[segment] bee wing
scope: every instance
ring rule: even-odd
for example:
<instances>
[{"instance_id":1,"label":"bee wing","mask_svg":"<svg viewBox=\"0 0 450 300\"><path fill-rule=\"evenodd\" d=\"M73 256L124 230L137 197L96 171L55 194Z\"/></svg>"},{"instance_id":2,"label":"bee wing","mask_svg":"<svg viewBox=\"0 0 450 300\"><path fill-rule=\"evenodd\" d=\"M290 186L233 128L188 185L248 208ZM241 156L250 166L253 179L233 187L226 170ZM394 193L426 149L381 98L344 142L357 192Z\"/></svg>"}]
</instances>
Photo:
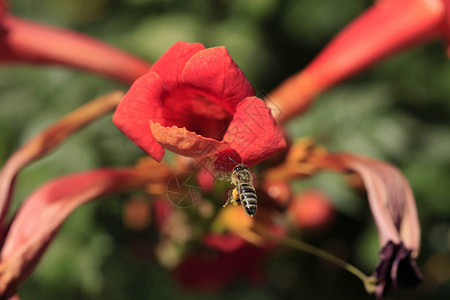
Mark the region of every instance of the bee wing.
<instances>
[{"instance_id":1,"label":"bee wing","mask_svg":"<svg viewBox=\"0 0 450 300\"><path fill-rule=\"evenodd\" d=\"M209 157L198 160L200 167L206 170L212 174L213 174L216 180L220 180L231 181L231 175L232 171L230 170L230 166L223 163L217 163L217 157Z\"/></svg>"},{"instance_id":2,"label":"bee wing","mask_svg":"<svg viewBox=\"0 0 450 300\"><path fill-rule=\"evenodd\" d=\"M213 173L216 180L229 181L231 181L231 172L225 171L217 171Z\"/></svg>"}]
</instances>

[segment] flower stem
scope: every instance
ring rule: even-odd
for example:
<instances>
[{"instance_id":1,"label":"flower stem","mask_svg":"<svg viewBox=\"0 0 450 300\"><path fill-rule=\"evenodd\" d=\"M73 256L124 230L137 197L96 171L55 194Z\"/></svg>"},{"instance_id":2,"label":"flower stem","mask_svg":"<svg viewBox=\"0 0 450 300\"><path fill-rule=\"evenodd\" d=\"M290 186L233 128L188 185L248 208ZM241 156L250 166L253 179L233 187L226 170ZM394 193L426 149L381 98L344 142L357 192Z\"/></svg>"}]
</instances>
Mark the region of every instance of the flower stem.
<instances>
[{"instance_id":1,"label":"flower stem","mask_svg":"<svg viewBox=\"0 0 450 300\"><path fill-rule=\"evenodd\" d=\"M313 255L335 264L343 268L360 279L363 283L365 288L368 293L375 293L376 279L372 276L368 276L356 267L333 255L332 254L320 249L305 242L286 236L277 236L270 233L266 231L266 237L278 242L283 245L305 252Z\"/></svg>"}]
</instances>

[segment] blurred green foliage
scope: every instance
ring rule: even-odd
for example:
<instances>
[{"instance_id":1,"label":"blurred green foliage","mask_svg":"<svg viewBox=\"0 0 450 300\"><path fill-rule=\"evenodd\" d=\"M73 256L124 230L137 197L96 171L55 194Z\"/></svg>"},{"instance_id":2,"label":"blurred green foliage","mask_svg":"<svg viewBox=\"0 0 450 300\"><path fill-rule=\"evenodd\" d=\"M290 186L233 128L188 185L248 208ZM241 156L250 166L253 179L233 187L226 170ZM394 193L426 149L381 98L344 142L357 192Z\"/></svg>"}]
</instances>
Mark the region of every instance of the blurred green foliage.
<instances>
[{"instance_id":1,"label":"blurred green foliage","mask_svg":"<svg viewBox=\"0 0 450 300\"><path fill-rule=\"evenodd\" d=\"M310 135L330 149L365 154L394 163L406 174L415 193L423 232L422 252L418 263L427 279L415 292L400 292L395 295L402 299L449 299L450 284L442 282L439 255L448 253L450 248L450 226L448 220L450 213L450 68L443 43L433 43L396 56L343 83L322 95L310 111L287 124L292 138ZM368 0L286 0L217 1L149 0L11 0L11 11L18 16L79 31L96 37L153 62L178 40L204 43L207 47L224 45L252 83L259 96L264 96L288 76L302 69L341 28L372 3ZM366 295L359 281L342 271L301 253L280 249L266 259L268 283L264 286L252 286L240 281L222 293L210 295L186 293L177 289L169 273L153 260L145 260L133 254L133 244L140 243L151 247L151 238L144 233L127 230L122 221L123 202L127 194L101 200L78 209L67 221L36 271L20 289L21 299L268 299L375 299L370 295ZM4 162L9 155L36 132L85 102L112 89L128 87L87 73L56 67L5 66L0 69L0 163ZM49 179L68 173L104 166L121 166L133 164L143 153L113 126L108 115L72 137L54 153L27 168L18 178L14 208L31 192ZM376 262L378 247L377 236L364 196L351 190L338 174L325 173L310 179L296 182L293 188L319 187L330 196L339 213L333 227L324 233L304 237L312 243L336 253L371 273Z\"/></svg>"}]
</instances>

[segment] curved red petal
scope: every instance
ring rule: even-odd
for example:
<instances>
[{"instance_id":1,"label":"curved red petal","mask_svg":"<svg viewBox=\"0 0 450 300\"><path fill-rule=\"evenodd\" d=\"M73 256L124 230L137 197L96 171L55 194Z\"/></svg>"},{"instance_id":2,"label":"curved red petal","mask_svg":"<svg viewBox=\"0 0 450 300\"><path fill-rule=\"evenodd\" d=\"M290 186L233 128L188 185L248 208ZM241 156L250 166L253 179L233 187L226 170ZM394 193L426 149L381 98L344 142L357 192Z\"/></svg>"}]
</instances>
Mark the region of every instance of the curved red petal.
<instances>
[{"instance_id":1,"label":"curved red petal","mask_svg":"<svg viewBox=\"0 0 450 300\"><path fill-rule=\"evenodd\" d=\"M151 72L137 79L119 104L114 114L113 119L114 124L130 138L134 142L141 148L156 160L160 161L164 155L164 149L154 138L150 129L150 120L159 120L163 118L163 99L165 92L164 86L162 81L158 74Z\"/></svg>"},{"instance_id":2,"label":"curved red petal","mask_svg":"<svg viewBox=\"0 0 450 300\"><path fill-rule=\"evenodd\" d=\"M219 141L196 134L195 132L189 131L185 128L180 128L176 126L168 127L163 126L158 123L149 122L153 136L156 141L165 148L175 153L188 157L199 158L207 157L215 154L229 147L228 143Z\"/></svg>"},{"instance_id":3,"label":"curved red petal","mask_svg":"<svg viewBox=\"0 0 450 300\"><path fill-rule=\"evenodd\" d=\"M226 172L224 173L231 171L236 165L238 163L243 161L241 157L237 151L232 148L228 148L220 152L215 155L215 160L213 161L212 168L220 172Z\"/></svg>"},{"instance_id":4,"label":"curved red petal","mask_svg":"<svg viewBox=\"0 0 450 300\"><path fill-rule=\"evenodd\" d=\"M7 0L0 0L0 20L1 18L8 10L9 6L7 2L5 1Z\"/></svg>"},{"instance_id":5,"label":"curved red petal","mask_svg":"<svg viewBox=\"0 0 450 300\"><path fill-rule=\"evenodd\" d=\"M248 97L238 104L236 112L225 134L223 140L229 143L231 147L237 151L245 164L251 166L269 157L285 147L286 143L279 128L276 123L269 109L262 100L256 97Z\"/></svg>"},{"instance_id":6,"label":"curved red petal","mask_svg":"<svg viewBox=\"0 0 450 300\"><path fill-rule=\"evenodd\" d=\"M120 100L123 96L123 92L119 91L115 91L102 96L87 103L63 117L44 130L40 132L21 147L6 161L0 170L0 224L3 226L5 218L8 215L10 203L14 190L14 182L19 172L30 163L46 155L54 149L67 138L80 129L101 116L114 110ZM1 241L4 237L0 236Z\"/></svg>"},{"instance_id":7,"label":"curved red petal","mask_svg":"<svg viewBox=\"0 0 450 300\"><path fill-rule=\"evenodd\" d=\"M237 104L247 97L255 95L253 88L243 73L230 56L224 47L216 47L203 50L193 55L186 65L182 73L182 82L196 90L204 93L204 95L211 99L219 102L231 111L235 111Z\"/></svg>"},{"instance_id":8,"label":"curved red petal","mask_svg":"<svg viewBox=\"0 0 450 300\"><path fill-rule=\"evenodd\" d=\"M0 62L4 61L21 63L46 64L56 64L66 66L97 73L127 83L131 83L141 76L147 73L151 65L146 61L103 42L92 37L74 31L51 26L19 18L5 13L2 18L0 35L6 33L0 41Z\"/></svg>"},{"instance_id":9,"label":"curved red petal","mask_svg":"<svg viewBox=\"0 0 450 300\"><path fill-rule=\"evenodd\" d=\"M167 87L169 88L173 85L177 85L180 81L182 72L188 60L195 54L205 48L202 44L196 43L189 43L182 41L178 41L162 55L158 61L154 63L150 70L159 74Z\"/></svg>"},{"instance_id":10,"label":"curved red petal","mask_svg":"<svg viewBox=\"0 0 450 300\"><path fill-rule=\"evenodd\" d=\"M99 169L81 173L73 174L55 179L42 186L26 199L12 222L1 253L0 295L4 296L9 293L14 293L16 288L34 269L59 228L74 209L87 202L109 193L116 192L131 188L143 186L149 179L150 170L146 169Z\"/></svg>"}]
</instances>

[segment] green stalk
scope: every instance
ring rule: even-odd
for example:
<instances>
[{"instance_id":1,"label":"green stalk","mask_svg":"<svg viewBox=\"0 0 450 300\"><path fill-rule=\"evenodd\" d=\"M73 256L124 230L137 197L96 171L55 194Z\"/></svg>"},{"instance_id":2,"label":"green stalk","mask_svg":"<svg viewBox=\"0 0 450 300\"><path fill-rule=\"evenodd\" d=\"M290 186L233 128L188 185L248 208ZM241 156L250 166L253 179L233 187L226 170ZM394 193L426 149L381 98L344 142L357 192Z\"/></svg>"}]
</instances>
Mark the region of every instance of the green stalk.
<instances>
[{"instance_id":1,"label":"green stalk","mask_svg":"<svg viewBox=\"0 0 450 300\"><path fill-rule=\"evenodd\" d=\"M266 237L276 241L283 245L305 252L313 255L323 259L330 262L343 268L360 279L363 283L365 288L368 293L374 293L376 285L376 278L372 276L367 276L360 270L354 266L335 256L325 251L311 245L307 243L290 237L282 236L276 236L266 231Z\"/></svg>"}]
</instances>

